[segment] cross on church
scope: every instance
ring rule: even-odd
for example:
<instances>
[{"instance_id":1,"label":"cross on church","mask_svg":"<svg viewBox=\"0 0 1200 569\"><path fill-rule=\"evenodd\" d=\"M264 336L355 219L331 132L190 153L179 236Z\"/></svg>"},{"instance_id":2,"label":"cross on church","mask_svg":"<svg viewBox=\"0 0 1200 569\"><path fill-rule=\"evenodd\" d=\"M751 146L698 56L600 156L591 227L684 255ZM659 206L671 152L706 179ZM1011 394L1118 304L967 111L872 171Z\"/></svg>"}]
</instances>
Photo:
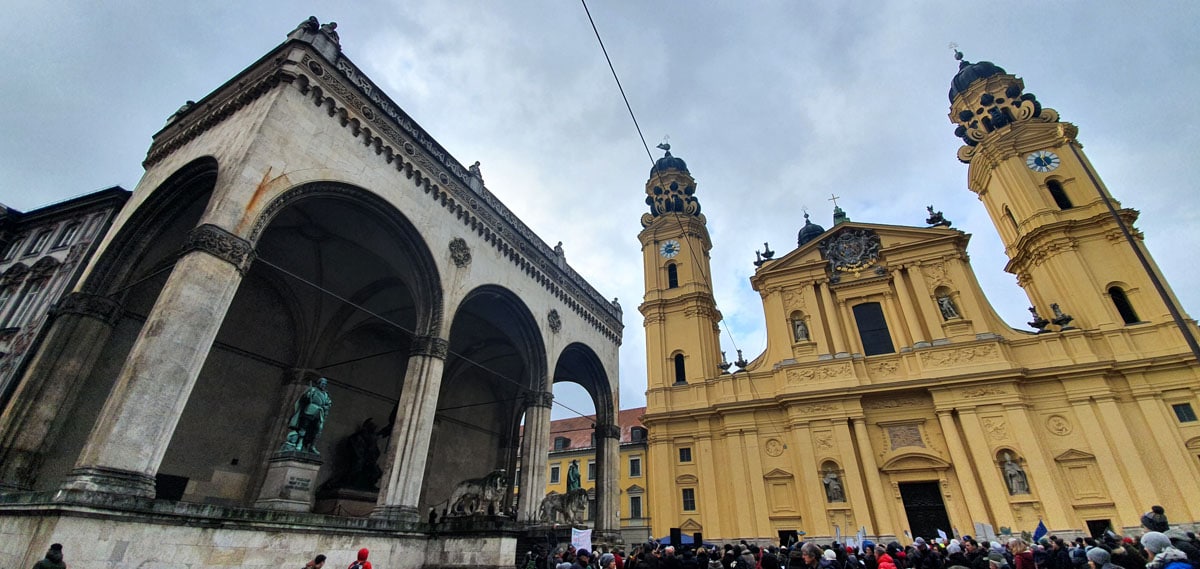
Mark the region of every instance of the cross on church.
<instances>
[{"instance_id":1,"label":"cross on church","mask_svg":"<svg viewBox=\"0 0 1200 569\"><path fill-rule=\"evenodd\" d=\"M832 201L835 208L838 208L836 200L841 198L832 193L831 194L831 198L826 201Z\"/></svg>"}]
</instances>

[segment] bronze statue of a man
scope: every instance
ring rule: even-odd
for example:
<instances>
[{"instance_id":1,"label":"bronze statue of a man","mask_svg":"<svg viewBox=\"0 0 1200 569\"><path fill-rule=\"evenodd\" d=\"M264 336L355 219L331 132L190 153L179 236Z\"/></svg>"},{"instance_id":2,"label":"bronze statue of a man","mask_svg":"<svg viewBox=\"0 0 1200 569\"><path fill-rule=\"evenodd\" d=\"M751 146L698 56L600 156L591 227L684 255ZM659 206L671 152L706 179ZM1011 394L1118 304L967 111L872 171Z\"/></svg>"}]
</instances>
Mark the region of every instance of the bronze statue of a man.
<instances>
[{"instance_id":1,"label":"bronze statue of a man","mask_svg":"<svg viewBox=\"0 0 1200 569\"><path fill-rule=\"evenodd\" d=\"M326 390L328 382L326 378L320 378L315 386L310 386L296 401L293 414L288 425L290 431L286 441L281 447L280 451L297 451L320 455L315 446L318 438L323 429L324 424L332 404L331 398Z\"/></svg>"}]
</instances>

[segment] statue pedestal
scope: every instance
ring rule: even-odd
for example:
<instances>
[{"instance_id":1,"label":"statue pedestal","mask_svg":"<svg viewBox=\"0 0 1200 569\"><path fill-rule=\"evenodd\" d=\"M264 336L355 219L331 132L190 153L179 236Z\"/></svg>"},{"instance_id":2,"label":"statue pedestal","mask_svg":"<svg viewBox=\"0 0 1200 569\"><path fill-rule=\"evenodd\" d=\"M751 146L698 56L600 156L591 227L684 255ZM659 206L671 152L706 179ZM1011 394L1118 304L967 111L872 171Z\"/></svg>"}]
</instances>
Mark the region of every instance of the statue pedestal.
<instances>
[{"instance_id":1,"label":"statue pedestal","mask_svg":"<svg viewBox=\"0 0 1200 569\"><path fill-rule=\"evenodd\" d=\"M273 454L269 460L269 464L260 496L254 505L259 508L299 512L308 512L312 510L318 472L323 463L318 455L294 451L284 451Z\"/></svg>"},{"instance_id":2,"label":"statue pedestal","mask_svg":"<svg viewBox=\"0 0 1200 569\"><path fill-rule=\"evenodd\" d=\"M372 492L341 488L333 490L321 492L316 501L313 513L334 515L345 517L368 517L377 506L378 492Z\"/></svg>"}]
</instances>

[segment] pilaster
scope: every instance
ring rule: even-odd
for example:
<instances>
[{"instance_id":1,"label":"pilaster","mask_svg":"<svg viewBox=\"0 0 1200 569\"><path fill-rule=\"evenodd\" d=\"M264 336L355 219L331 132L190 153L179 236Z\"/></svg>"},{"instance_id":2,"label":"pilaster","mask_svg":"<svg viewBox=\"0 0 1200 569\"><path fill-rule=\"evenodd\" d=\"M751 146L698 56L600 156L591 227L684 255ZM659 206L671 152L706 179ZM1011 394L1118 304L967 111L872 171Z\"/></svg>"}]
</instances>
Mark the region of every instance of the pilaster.
<instances>
[{"instance_id":1,"label":"pilaster","mask_svg":"<svg viewBox=\"0 0 1200 569\"><path fill-rule=\"evenodd\" d=\"M868 503L875 505L871 511L874 522L874 526L868 529L868 534L875 535L898 535L892 523L891 500L885 496L882 481L882 474L879 470L875 457L865 419L861 417L855 417L852 421L856 445L860 462L869 492Z\"/></svg>"},{"instance_id":2,"label":"pilaster","mask_svg":"<svg viewBox=\"0 0 1200 569\"><path fill-rule=\"evenodd\" d=\"M948 410L938 410L936 413L953 462L953 467L961 489L963 493L963 497L970 520L951 520L959 527L971 527L972 522L990 519L983 499L978 487L979 474L972 466L968 455L958 431L952 412Z\"/></svg>"},{"instance_id":3,"label":"pilaster","mask_svg":"<svg viewBox=\"0 0 1200 569\"><path fill-rule=\"evenodd\" d=\"M553 393L540 391L527 393L525 397L525 410L524 435L521 444L521 479L519 483L518 506L518 520L525 523L538 523L540 514L540 506L544 497L547 480L547 463L550 446L549 438Z\"/></svg>"}]
</instances>

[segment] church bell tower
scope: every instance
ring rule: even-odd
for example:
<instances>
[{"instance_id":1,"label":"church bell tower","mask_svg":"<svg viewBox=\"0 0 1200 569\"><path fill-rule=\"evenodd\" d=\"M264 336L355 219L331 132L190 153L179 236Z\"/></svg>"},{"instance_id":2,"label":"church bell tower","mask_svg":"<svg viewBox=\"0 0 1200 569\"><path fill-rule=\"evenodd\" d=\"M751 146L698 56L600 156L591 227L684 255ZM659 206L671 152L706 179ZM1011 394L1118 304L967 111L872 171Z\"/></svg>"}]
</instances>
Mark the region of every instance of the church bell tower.
<instances>
[{"instance_id":1,"label":"church bell tower","mask_svg":"<svg viewBox=\"0 0 1200 569\"><path fill-rule=\"evenodd\" d=\"M717 374L721 359L719 340L719 323L721 319L713 296L709 252L712 246L705 219L695 194L696 184L683 160L672 155L668 144L661 144L665 154L652 168L645 189L649 212L642 215L643 230L639 234L644 262L645 296L639 310L643 314L647 346L648 389L652 390L701 381Z\"/></svg>"},{"instance_id":2,"label":"church bell tower","mask_svg":"<svg viewBox=\"0 0 1200 569\"><path fill-rule=\"evenodd\" d=\"M1113 207L1140 247L1151 271L1159 273L1134 226L1138 211L1122 207L1110 194L1076 140L1077 126L1060 120L1057 111L1043 107L1033 94L1025 92L1023 80L988 61L969 62L956 52L960 65L949 92L951 121L957 125L955 134L964 141L957 158L969 165L968 184L984 204L1004 244L1009 261L1006 268L1025 289L1042 322L1050 321L1062 328L1113 329L1132 324L1169 322L1169 309L1156 292L1149 275L1125 239L1106 202Z\"/></svg>"}]
</instances>

